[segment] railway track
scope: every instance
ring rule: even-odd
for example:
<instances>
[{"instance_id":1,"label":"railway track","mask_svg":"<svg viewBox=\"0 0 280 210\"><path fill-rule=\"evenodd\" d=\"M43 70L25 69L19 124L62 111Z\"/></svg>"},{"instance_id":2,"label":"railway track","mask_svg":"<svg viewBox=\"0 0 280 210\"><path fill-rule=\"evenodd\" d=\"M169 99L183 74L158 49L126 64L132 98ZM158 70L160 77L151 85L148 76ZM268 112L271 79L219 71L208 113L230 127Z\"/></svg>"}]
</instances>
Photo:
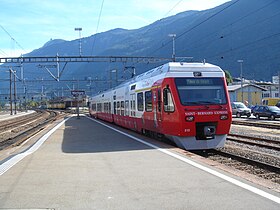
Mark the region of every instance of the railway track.
<instances>
[{"instance_id":1,"label":"railway track","mask_svg":"<svg viewBox=\"0 0 280 210\"><path fill-rule=\"evenodd\" d=\"M246 120L246 121L237 120L233 120L232 123L232 124L237 125L251 126L258 127L266 128L275 129L280 129L280 123L273 123L269 122L271 123L259 122L260 121L256 122L250 121L250 122Z\"/></svg>"},{"instance_id":2,"label":"railway track","mask_svg":"<svg viewBox=\"0 0 280 210\"><path fill-rule=\"evenodd\" d=\"M32 114L27 115L18 117L8 120L2 121L0 124L0 134L7 131L7 130L16 128L16 127L24 125L29 123L38 118L42 117L44 113L47 114L47 113L40 111L38 111Z\"/></svg>"},{"instance_id":3,"label":"railway track","mask_svg":"<svg viewBox=\"0 0 280 210\"><path fill-rule=\"evenodd\" d=\"M231 167L241 171L245 171L246 172L271 181L275 183L280 184L280 167L279 165L275 165L261 161L262 160L257 160L251 157L246 157L241 155L237 153L232 150L231 151L226 149L216 150L212 149L214 150L210 150L201 152L197 152L195 153L204 157L220 163Z\"/></svg>"},{"instance_id":4,"label":"railway track","mask_svg":"<svg viewBox=\"0 0 280 210\"><path fill-rule=\"evenodd\" d=\"M280 140L278 136L272 137L256 137L248 134L242 133L244 134L230 134L228 135L226 144L223 148L219 149L194 152L195 153L206 158L241 172L245 172L249 174L252 174L263 179L267 180L280 186Z\"/></svg>"},{"instance_id":5,"label":"railway track","mask_svg":"<svg viewBox=\"0 0 280 210\"><path fill-rule=\"evenodd\" d=\"M263 138L248 136L236 134L230 134L227 136L227 140L232 141L233 141L250 145L255 146L261 147L278 151L280 151L280 141L278 140L267 139Z\"/></svg>"},{"instance_id":6,"label":"railway track","mask_svg":"<svg viewBox=\"0 0 280 210\"><path fill-rule=\"evenodd\" d=\"M51 122L56 120L57 118L61 116L58 112L52 111L38 111L38 112L28 116L29 115L15 118L11 120L3 121L1 122L0 129L0 150L4 149L8 147L20 145L23 142L43 129L44 129L47 124Z\"/></svg>"}]
</instances>

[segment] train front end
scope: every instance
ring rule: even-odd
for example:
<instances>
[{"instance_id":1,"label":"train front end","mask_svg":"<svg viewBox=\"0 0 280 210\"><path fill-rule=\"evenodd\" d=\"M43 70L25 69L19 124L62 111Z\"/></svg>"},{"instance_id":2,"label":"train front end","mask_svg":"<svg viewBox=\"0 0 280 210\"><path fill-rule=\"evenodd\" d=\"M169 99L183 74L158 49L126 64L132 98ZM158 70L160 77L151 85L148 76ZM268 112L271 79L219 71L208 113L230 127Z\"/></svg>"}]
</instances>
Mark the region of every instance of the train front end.
<instances>
[{"instance_id":1,"label":"train front end","mask_svg":"<svg viewBox=\"0 0 280 210\"><path fill-rule=\"evenodd\" d=\"M163 117L163 128L166 132L165 136L175 142L180 147L187 150L202 150L206 149L219 148L224 146L227 134L229 133L232 119L232 114L225 76L224 72L219 67L210 64L196 63L193 64L185 63L178 64L174 62L174 66L170 65L169 75L164 82L163 98L165 113Z\"/></svg>"}]
</instances>

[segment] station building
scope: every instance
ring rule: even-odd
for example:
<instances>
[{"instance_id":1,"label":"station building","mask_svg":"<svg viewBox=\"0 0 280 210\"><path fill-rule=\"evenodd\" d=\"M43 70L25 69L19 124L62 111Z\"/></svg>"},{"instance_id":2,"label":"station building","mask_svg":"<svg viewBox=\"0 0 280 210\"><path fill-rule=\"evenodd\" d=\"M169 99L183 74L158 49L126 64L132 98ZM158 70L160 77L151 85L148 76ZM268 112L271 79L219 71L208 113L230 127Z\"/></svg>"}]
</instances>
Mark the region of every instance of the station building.
<instances>
[{"instance_id":1,"label":"station building","mask_svg":"<svg viewBox=\"0 0 280 210\"><path fill-rule=\"evenodd\" d=\"M267 89L258 85L249 83L247 83L242 85L240 84L229 85L228 88L230 98L231 102L237 101L242 102L246 105L248 101L248 105L261 105L262 103L262 96L264 91L267 91ZM243 94L243 102L242 99L242 92Z\"/></svg>"}]
</instances>

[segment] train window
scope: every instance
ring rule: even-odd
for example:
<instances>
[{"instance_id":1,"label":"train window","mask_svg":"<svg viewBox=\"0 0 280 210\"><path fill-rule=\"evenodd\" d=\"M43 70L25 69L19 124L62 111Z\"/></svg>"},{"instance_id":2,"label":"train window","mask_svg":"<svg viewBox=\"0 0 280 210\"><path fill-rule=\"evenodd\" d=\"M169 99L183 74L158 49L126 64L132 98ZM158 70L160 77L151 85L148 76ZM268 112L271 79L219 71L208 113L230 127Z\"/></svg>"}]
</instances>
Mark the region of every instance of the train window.
<instances>
[{"instance_id":1,"label":"train window","mask_svg":"<svg viewBox=\"0 0 280 210\"><path fill-rule=\"evenodd\" d=\"M135 90L136 86L136 84L135 84L131 86L131 90Z\"/></svg>"},{"instance_id":2,"label":"train window","mask_svg":"<svg viewBox=\"0 0 280 210\"><path fill-rule=\"evenodd\" d=\"M105 103L103 104L104 110L105 114L107 111L107 103Z\"/></svg>"},{"instance_id":3,"label":"train window","mask_svg":"<svg viewBox=\"0 0 280 210\"><path fill-rule=\"evenodd\" d=\"M96 103L93 103L92 106L92 111L96 111Z\"/></svg>"},{"instance_id":4,"label":"train window","mask_svg":"<svg viewBox=\"0 0 280 210\"><path fill-rule=\"evenodd\" d=\"M136 113L135 112L136 107L135 104L135 97L136 99L135 94L131 94L130 97L130 110L131 108L130 116L135 116Z\"/></svg>"},{"instance_id":5,"label":"train window","mask_svg":"<svg viewBox=\"0 0 280 210\"><path fill-rule=\"evenodd\" d=\"M133 116L135 116L136 104L135 100L133 100L133 108L134 112L133 110Z\"/></svg>"},{"instance_id":6,"label":"train window","mask_svg":"<svg viewBox=\"0 0 280 210\"><path fill-rule=\"evenodd\" d=\"M119 116L120 112L120 103L121 102L117 101L117 113Z\"/></svg>"},{"instance_id":7,"label":"train window","mask_svg":"<svg viewBox=\"0 0 280 210\"><path fill-rule=\"evenodd\" d=\"M109 108L108 106L109 110L109 113L111 113L111 102L109 102L108 104Z\"/></svg>"},{"instance_id":8,"label":"train window","mask_svg":"<svg viewBox=\"0 0 280 210\"><path fill-rule=\"evenodd\" d=\"M97 111L100 112L102 111L102 105L103 104L99 103L97 105Z\"/></svg>"},{"instance_id":9,"label":"train window","mask_svg":"<svg viewBox=\"0 0 280 210\"><path fill-rule=\"evenodd\" d=\"M113 106L114 110L114 114L116 114L116 102L114 102L114 108Z\"/></svg>"},{"instance_id":10,"label":"train window","mask_svg":"<svg viewBox=\"0 0 280 210\"><path fill-rule=\"evenodd\" d=\"M222 104L226 104L226 93L223 78L175 78L175 82L178 92L181 103L181 104L186 106L201 105Z\"/></svg>"},{"instance_id":11,"label":"train window","mask_svg":"<svg viewBox=\"0 0 280 210\"><path fill-rule=\"evenodd\" d=\"M152 111L152 92L150 91L146 91L145 94L145 111L150 112Z\"/></svg>"},{"instance_id":12,"label":"train window","mask_svg":"<svg viewBox=\"0 0 280 210\"><path fill-rule=\"evenodd\" d=\"M163 91L163 95L164 109L165 112L174 112L175 110L173 101L171 92L169 88L165 88Z\"/></svg>"},{"instance_id":13,"label":"train window","mask_svg":"<svg viewBox=\"0 0 280 210\"><path fill-rule=\"evenodd\" d=\"M125 116L128 116L129 114L129 102L127 99L125 102Z\"/></svg>"},{"instance_id":14,"label":"train window","mask_svg":"<svg viewBox=\"0 0 280 210\"><path fill-rule=\"evenodd\" d=\"M144 109L144 108L143 93L141 92L142 93L138 93L137 96L137 107L138 111L143 111Z\"/></svg>"},{"instance_id":15,"label":"train window","mask_svg":"<svg viewBox=\"0 0 280 210\"><path fill-rule=\"evenodd\" d=\"M131 99L130 103L131 115L132 116L134 116L133 111L136 111L134 110L133 109L133 101Z\"/></svg>"},{"instance_id":16,"label":"train window","mask_svg":"<svg viewBox=\"0 0 280 210\"><path fill-rule=\"evenodd\" d=\"M121 101L121 115L124 116L124 101Z\"/></svg>"},{"instance_id":17,"label":"train window","mask_svg":"<svg viewBox=\"0 0 280 210\"><path fill-rule=\"evenodd\" d=\"M158 89L158 102L157 100L158 106L158 111L161 112L161 91L162 90Z\"/></svg>"},{"instance_id":18,"label":"train window","mask_svg":"<svg viewBox=\"0 0 280 210\"><path fill-rule=\"evenodd\" d=\"M109 111L109 103L107 102L105 103L104 104L104 111L105 113L109 113L110 109Z\"/></svg>"}]
</instances>

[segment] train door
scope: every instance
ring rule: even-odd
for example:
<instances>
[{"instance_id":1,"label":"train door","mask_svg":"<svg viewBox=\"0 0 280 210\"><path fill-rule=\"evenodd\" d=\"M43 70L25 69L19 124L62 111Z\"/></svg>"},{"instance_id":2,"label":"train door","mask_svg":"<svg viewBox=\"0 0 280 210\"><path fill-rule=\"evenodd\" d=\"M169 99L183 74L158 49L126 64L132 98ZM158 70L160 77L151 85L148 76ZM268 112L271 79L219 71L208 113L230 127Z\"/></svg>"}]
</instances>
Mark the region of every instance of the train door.
<instances>
[{"instance_id":1,"label":"train door","mask_svg":"<svg viewBox=\"0 0 280 210\"><path fill-rule=\"evenodd\" d=\"M130 127L134 129L136 129L136 118L135 120L136 112L136 104L135 99L136 101L136 97L135 92L134 94L130 94L130 111L129 116L130 114L131 123Z\"/></svg>"},{"instance_id":2,"label":"train door","mask_svg":"<svg viewBox=\"0 0 280 210\"><path fill-rule=\"evenodd\" d=\"M155 116L154 122L156 127L159 127L161 125L162 117L162 104L161 89L159 88L154 92L155 96L154 94L154 99L156 103L155 110L154 108Z\"/></svg>"},{"instance_id":3,"label":"train door","mask_svg":"<svg viewBox=\"0 0 280 210\"><path fill-rule=\"evenodd\" d=\"M135 117L136 116L135 109L136 108L135 101L135 94L131 94L130 97L130 115L131 117Z\"/></svg>"}]
</instances>

